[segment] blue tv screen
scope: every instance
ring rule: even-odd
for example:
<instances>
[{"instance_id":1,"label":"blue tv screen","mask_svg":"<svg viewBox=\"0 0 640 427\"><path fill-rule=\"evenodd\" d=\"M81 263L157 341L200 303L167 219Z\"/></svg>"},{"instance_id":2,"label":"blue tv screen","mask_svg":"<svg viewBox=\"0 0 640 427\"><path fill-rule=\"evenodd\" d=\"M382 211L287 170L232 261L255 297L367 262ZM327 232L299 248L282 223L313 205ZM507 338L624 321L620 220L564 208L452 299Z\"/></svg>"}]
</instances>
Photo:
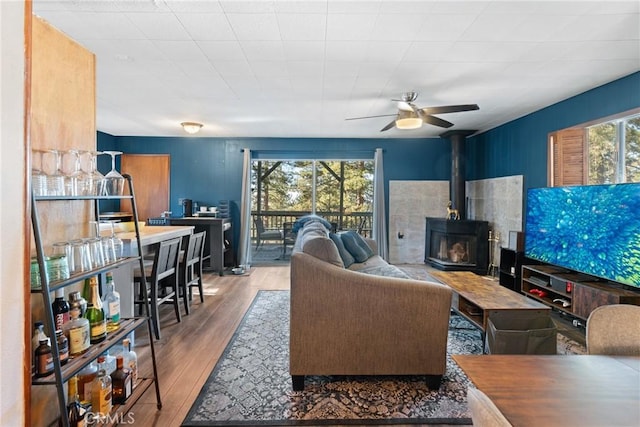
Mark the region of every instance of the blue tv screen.
<instances>
[{"instance_id":1,"label":"blue tv screen","mask_svg":"<svg viewBox=\"0 0 640 427\"><path fill-rule=\"evenodd\" d=\"M536 188L528 190L525 230L525 256L534 259L568 269L631 286L640 287L640 183L623 184Z\"/></svg>"}]
</instances>

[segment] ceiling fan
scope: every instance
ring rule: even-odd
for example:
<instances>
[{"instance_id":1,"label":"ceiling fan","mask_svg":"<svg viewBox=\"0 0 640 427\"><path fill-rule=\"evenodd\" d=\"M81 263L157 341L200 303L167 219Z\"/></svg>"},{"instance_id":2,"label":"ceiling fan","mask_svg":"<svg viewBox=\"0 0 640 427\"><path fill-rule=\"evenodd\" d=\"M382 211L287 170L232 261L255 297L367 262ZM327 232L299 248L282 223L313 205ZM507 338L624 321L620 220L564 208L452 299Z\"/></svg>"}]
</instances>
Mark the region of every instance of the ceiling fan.
<instances>
[{"instance_id":1,"label":"ceiling fan","mask_svg":"<svg viewBox=\"0 0 640 427\"><path fill-rule=\"evenodd\" d=\"M392 101L398 102L398 112L394 114L379 115L362 117L348 118L345 120L355 120L371 118L395 116L396 118L381 129L381 133L395 127L402 130L416 129L421 127L423 123L425 123L445 128L450 128L454 124L433 115L436 114L441 114L476 110L480 107L476 104L453 105L430 107L417 107L414 103L418 96L418 92L404 92L401 99L392 99Z\"/></svg>"}]
</instances>

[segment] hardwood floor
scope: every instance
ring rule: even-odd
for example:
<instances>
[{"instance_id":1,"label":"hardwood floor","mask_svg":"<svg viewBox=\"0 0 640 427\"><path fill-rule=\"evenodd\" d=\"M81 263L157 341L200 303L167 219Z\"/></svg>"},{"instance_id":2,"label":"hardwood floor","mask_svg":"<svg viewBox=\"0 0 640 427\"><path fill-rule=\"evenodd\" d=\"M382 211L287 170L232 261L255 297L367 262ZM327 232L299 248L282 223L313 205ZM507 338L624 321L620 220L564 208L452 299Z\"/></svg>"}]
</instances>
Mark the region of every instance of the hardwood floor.
<instances>
[{"instance_id":1,"label":"hardwood floor","mask_svg":"<svg viewBox=\"0 0 640 427\"><path fill-rule=\"evenodd\" d=\"M183 314L181 323L177 322L171 305L161 306L161 339L155 342L155 347L159 382L163 407L157 410L154 387L150 387L130 411L130 417L136 426L158 426L167 427L180 425L259 289L276 290L289 289L289 265L283 265L254 267L250 275L236 276L230 275L221 277L216 274L205 274L205 293L203 304L195 294L191 306L191 313L187 316ZM135 340L135 349L138 355L141 376L151 375L150 351L146 328L140 328Z\"/></svg>"}]
</instances>

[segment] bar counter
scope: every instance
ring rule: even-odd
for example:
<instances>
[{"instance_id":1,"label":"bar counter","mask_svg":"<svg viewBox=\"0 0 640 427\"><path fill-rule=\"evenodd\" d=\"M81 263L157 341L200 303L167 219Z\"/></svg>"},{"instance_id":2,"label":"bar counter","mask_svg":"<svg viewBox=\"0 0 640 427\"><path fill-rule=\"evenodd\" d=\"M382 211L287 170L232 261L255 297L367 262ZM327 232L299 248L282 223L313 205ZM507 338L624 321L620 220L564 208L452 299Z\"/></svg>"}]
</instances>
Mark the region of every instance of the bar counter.
<instances>
[{"instance_id":1,"label":"bar counter","mask_svg":"<svg viewBox=\"0 0 640 427\"><path fill-rule=\"evenodd\" d=\"M134 275L134 270L138 265L137 261L118 268L113 271L113 276L116 289L120 294L121 314L124 317L132 317L135 313L134 301L135 291L133 279ZM178 237L183 237L193 233L194 226L142 226L140 229L140 240L143 254L153 251L153 247L163 241ZM117 232L116 234L123 242L123 252L125 256L138 256L137 241L135 232Z\"/></svg>"}]
</instances>

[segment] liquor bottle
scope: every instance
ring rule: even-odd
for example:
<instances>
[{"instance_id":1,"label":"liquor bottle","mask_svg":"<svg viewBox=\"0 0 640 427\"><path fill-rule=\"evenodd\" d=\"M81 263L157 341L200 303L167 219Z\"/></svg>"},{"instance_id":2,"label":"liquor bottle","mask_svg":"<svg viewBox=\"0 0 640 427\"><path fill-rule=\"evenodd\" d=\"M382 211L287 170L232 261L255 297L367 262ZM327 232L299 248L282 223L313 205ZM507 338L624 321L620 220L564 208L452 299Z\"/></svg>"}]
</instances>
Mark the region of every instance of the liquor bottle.
<instances>
[{"instance_id":1,"label":"liquor bottle","mask_svg":"<svg viewBox=\"0 0 640 427\"><path fill-rule=\"evenodd\" d=\"M78 391L79 397L81 401L90 404L92 401L92 388L93 382L97 376L98 370L95 360L91 362L78 372Z\"/></svg>"},{"instance_id":2,"label":"liquor bottle","mask_svg":"<svg viewBox=\"0 0 640 427\"><path fill-rule=\"evenodd\" d=\"M58 348L59 356L59 360L61 365L65 365L68 361L69 357L69 343L67 337L64 335L62 330L56 330L56 337Z\"/></svg>"},{"instance_id":3,"label":"liquor bottle","mask_svg":"<svg viewBox=\"0 0 640 427\"><path fill-rule=\"evenodd\" d=\"M131 394L132 392L132 378L131 371L127 368L124 367L124 359L122 355L118 355L116 359L117 368L111 375L113 391L113 403L124 404Z\"/></svg>"},{"instance_id":4,"label":"liquor bottle","mask_svg":"<svg viewBox=\"0 0 640 427\"><path fill-rule=\"evenodd\" d=\"M69 299L70 309L73 309L76 305L80 310L80 317L84 317L86 310L87 306L87 302L85 298L81 294L79 291L74 291L69 294Z\"/></svg>"},{"instance_id":5,"label":"liquor bottle","mask_svg":"<svg viewBox=\"0 0 640 427\"><path fill-rule=\"evenodd\" d=\"M35 356L34 358L35 351L39 346L41 340L46 339L50 346L50 341L44 332L44 326L41 320L34 323L34 330L32 338L31 356L32 366L36 367L35 366Z\"/></svg>"},{"instance_id":6,"label":"liquor bottle","mask_svg":"<svg viewBox=\"0 0 640 427\"><path fill-rule=\"evenodd\" d=\"M98 373L92 384L91 390L92 396L92 412L101 419L105 419L112 409L112 384L111 377L106 374L104 367L104 356L98 356Z\"/></svg>"},{"instance_id":7,"label":"liquor bottle","mask_svg":"<svg viewBox=\"0 0 640 427\"><path fill-rule=\"evenodd\" d=\"M112 355L111 355L109 349L102 354L103 355L105 359L103 366L107 375L111 375L116 369L117 368L116 361L116 357Z\"/></svg>"},{"instance_id":8,"label":"liquor bottle","mask_svg":"<svg viewBox=\"0 0 640 427\"><path fill-rule=\"evenodd\" d=\"M120 318L120 294L115 290L115 286L111 272L106 272L106 287L107 291L103 298L103 307L104 307L107 320L107 332L113 332L119 328Z\"/></svg>"},{"instance_id":9,"label":"liquor bottle","mask_svg":"<svg viewBox=\"0 0 640 427\"><path fill-rule=\"evenodd\" d=\"M135 385L138 379L138 371L137 354L132 350L131 343L130 339L126 338L122 340L123 346L123 352L124 366L128 368L131 372L132 380L132 386L136 386Z\"/></svg>"},{"instance_id":10,"label":"liquor bottle","mask_svg":"<svg viewBox=\"0 0 640 427\"><path fill-rule=\"evenodd\" d=\"M82 427L86 426L85 416L86 412L85 408L80 404L78 390L78 376L72 376L68 382L68 397L67 412L69 424L70 427Z\"/></svg>"},{"instance_id":11,"label":"liquor bottle","mask_svg":"<svg viewBox=\"0 0 640 427\"><path fill-rule=\"evenodd\" d=\"M99 295L97 279L95 276L90 279L91 293L86 312L84 317L90 322L90 344L96 344L105 340L107 335L105 314L102 306L102 302Z\"/></svg>"},{"instance_id":12,"label":"liquor bottle","mask_svg":"<svg viewBox=\"0 0 640 427\"><path fill-rule=\"evenodd\" d=\"M69 315L70 307L68 302L64 298L64 292L62 288L55 291L55 298L52 304L52 309L54 317L55 325L54 325L56 330L62 329L62 325L69 320Z\"/></svg>"},{"instance_id":13,"label":"liquor bottle","mask_svg":"<svg viewBox=\"0 0 640 427\"><path fill-rule=\"evenodd\" d=\"M52 349L47 343L47 339L40 340L38 348L36 348L35 353L35 377L41 377L46 376L52 373L54 368L53 363Z\"/></svg>"},{"instance_id":14,"label":"liquor bottle","mask_svg":"<svg viewBox=\"0 0 640 427\"><path fill-rule=\"evenodd\" d=\"M90 327L89 322L87 319L80 317L80 306L74 305L70 312L70 320L63 324L62 330L68 340L69 346L69 356L74 357L84 353L90 347Z\"/></svg>"}]
</instances>

